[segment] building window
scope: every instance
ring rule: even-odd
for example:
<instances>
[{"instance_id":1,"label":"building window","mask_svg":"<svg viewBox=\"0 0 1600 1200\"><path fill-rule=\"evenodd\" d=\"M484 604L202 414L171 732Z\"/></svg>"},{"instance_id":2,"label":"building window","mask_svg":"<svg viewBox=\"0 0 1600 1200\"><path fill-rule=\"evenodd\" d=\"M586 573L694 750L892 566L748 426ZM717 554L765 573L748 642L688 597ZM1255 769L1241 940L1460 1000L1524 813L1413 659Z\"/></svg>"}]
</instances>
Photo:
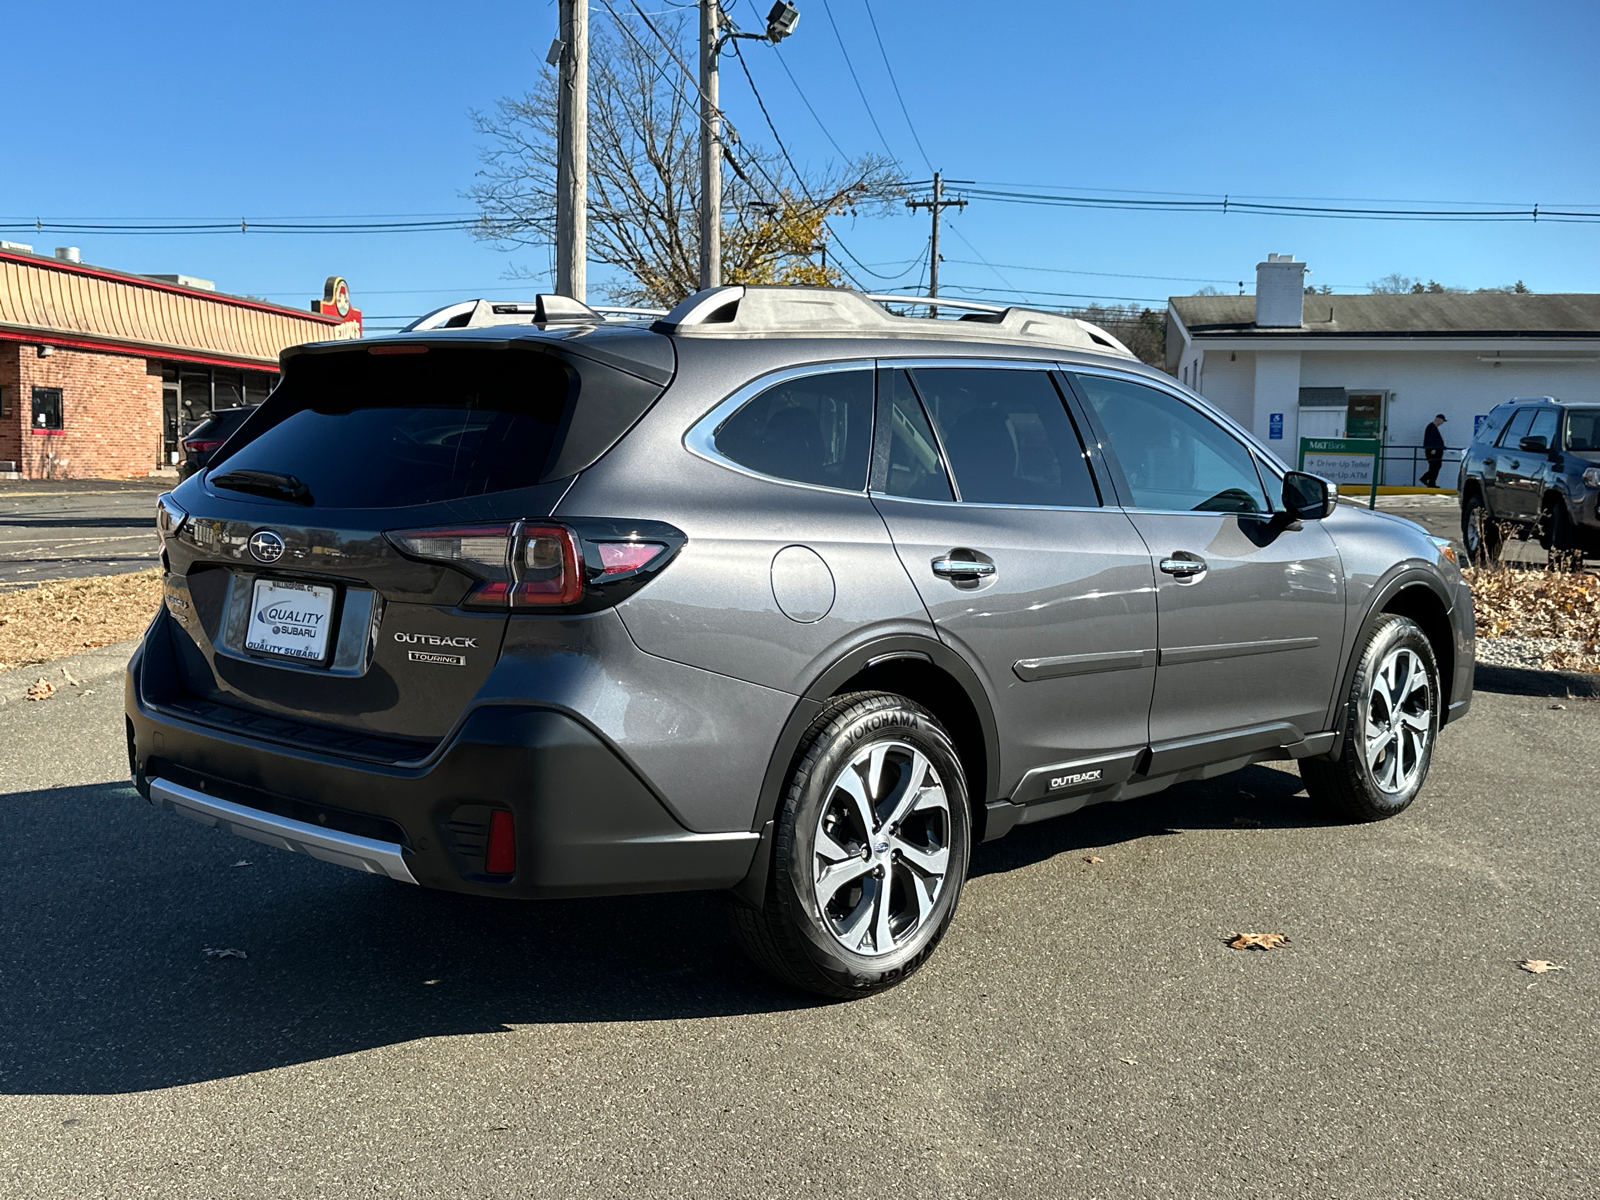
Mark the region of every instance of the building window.
<instances>
[{"instance_id":1,"label":"building window","mask_svg":"<svg viewBox=\"0 0 1600 1200\"><path fill-rule=\"evenodd\" d=\"M11 391L4 386L0 386L0 418L8 418L13 415L12 408Z\"/></svg>"},{"instance_id":2,"label":"building window","mask_svg":"<svg viewBox=\"0 0 1600 1200\"><path fill-rule=\"evenodd\" d=\"M47 432L60 432L64 429L63 408L63 389L34 386L32 390L32 426L36 431Z\"/></svg>"}]
</instances>

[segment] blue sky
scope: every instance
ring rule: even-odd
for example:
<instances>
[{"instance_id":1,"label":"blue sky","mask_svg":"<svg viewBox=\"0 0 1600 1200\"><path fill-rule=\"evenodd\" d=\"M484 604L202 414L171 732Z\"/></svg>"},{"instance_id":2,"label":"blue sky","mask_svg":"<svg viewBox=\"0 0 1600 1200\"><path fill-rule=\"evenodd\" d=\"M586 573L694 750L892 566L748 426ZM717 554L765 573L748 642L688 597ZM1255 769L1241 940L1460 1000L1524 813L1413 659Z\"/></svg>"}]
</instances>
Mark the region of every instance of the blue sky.
<instances>
[{"instance_id":1,"label":"blue sky","mask_svg":"<svg viewBox=\"0 0 1600 1200\"><path fill-rule=\"evenodd\" d=\"M933 166L960 180L1146 192L1600 206L1598 6L1395 2L1328 5L870 0L917 134ZM479 146L467 112L529 86L556 28L555 0L502 4L119 4L58 1L7 17L7 148L0 162L0 218L464 213ZM1600 223L1414 223L1044 208L978 200L948 219L943 285L1155 300L1209 283L1232 292L1269 250L1308 260L1314 282L1350 292L1391 271L1473 288L1525 280L1534 291L1600 291ZM72 236L87 261L137 272L179 272L214 279L221 289L303 304L333 272L349 277L355 302L372 317L407 316L467 295L530 292L503 279L513 261L540 268L544 255L507 254L458 232L384 236ZM800 0L801 26L779 51L747 43L748 60L784 140L797 158L817 164L837 155L777 62L780 53L829 133L848 153L890 149L913 178L930 173L890 85L862 0ZM837 230L858 257L891 276L924 250L927 216L843 220ZM724 73L724 106L749 140L767 141L760 115L732 65ZM832 12L867 100L858 94L827 13ZM47 249L68 239L46 234L0 234ZM732 9L747 29L761 26L751 0ZM668 12L677 0L641 0L647 12ZM873 286L912 288L916 273Z\"/></svg>"}]
</instances>

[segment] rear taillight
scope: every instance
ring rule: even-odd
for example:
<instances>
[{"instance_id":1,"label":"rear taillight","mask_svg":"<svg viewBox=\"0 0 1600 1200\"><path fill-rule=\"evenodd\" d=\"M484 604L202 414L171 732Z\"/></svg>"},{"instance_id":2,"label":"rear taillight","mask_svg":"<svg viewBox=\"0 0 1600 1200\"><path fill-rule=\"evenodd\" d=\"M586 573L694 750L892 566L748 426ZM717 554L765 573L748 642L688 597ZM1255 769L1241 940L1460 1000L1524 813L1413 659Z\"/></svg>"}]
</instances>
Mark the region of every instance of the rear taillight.
<instances>
[{"instance_id":1,"label":"rear taillight","mask_svg":"<svg viewBox=\"0 0 1600 1200\"><path fill-rule=\"evenodd\" d=\"M172 499L171 493L162 493L157 499L156 526L159 539L164 549L168 539L176 535L182 527L188 516Z\"/></svg>"},{"instance_id":2,"label":"rear taillight","mask_svg":"<svg viewBox=\"0 0 1600 1200\"><path fill-rule=\"evenodd\" d=\"M684 540L681 532L660 522L580 521L567 524L515 522L392 532L385 536L408 557L455 566L479 581L460 604L471 609L520 610L576 607L586 610L616 602L642 584L666 563Z\"/></svg>"},{"instance_id":3,"label":"rear taillight","mask_svg":"<svg viewBox=\"0 0 1600 1200\"><path fill-rule=\"evenodd\" d=\"M209 439L192 438L183 440L182 444L187 451L195 453L205 453L215 451L223 445L223 441L219 439Z\"/></svg>"}]
</instances>

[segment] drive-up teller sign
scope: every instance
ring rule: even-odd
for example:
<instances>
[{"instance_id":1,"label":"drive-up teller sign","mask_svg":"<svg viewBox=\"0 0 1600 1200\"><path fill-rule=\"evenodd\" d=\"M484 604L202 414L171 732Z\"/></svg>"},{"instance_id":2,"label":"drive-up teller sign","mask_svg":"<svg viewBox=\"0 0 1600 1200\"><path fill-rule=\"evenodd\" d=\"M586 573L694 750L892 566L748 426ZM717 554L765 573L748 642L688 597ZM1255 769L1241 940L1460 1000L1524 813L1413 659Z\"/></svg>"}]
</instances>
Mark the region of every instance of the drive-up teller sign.
<instances>
[{"instance_id":1,"label":"drive-up teller sign","mask_svg":"<svg viewBox=\"0 0 1600 1200\"><path fill-rule=\"evenodd\" d=\"M1299 469L1329 479L1343 489L1369 488L1369 507L1375 507L1376 494L1381 456L1381 443L1376 439L1350 438L1300 438Z\"/></svg>"}]
</instances>

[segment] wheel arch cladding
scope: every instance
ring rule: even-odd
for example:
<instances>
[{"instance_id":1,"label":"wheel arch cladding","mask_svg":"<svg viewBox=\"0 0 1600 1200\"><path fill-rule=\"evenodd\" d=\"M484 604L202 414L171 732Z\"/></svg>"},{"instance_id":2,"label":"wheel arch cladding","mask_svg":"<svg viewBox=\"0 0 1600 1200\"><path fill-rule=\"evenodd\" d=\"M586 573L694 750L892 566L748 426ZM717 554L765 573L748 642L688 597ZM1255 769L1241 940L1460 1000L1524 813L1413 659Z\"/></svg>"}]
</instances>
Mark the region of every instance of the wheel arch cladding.
<instances>
[{"instance_id":1,"label":"wheel arch cladding","mask_svg":"<svg viewBox=\"0 0 1600 1200\"><path fill-rule=\"evenodd\" d=\"M925 659L904 655L870 663L835 688L834 695L863 691L880 691L902 696L930 711L949 734L967 779L974 832L980 839L988 794L995 786L991 778L991 755L982 719L966 690L950 673Z\"/></svg>"},{"instance_id":2,"label":"wheel arch cladding","mask_svg":"<svg viewBox=\"0 0 1600 1200\"><path fill-rule=\"evenodd\" d=\"M1445 693L1440 716L1446 711L1452 698L1455 658L1454 634L1447 607L1437 594L1426 583L1414 582L1401 587L1383 602L1381 612L1409 618L1421 628L1433 649L1442 689Z\"/></svg>"},{"instance_id":3,"label":"wheel arch cladding","mask_svg":"<svg viewBox=\"0 0 1600 1200\"><path fill-rule=\"evenodd\" d=\"M992 707L975 671L955 651L930 639L910 636L881 638L851 651L817 677L794 708L777 741L763 785L753 829L759 832L772 818L787 782L800 740L830 698L850 692L878 690L900 694L928 709L949 732L968 778L969 799L974 809L975 832L981 829L983 805L992 798L999 781L999 742Z\"/></svg>"}]
</instances>

